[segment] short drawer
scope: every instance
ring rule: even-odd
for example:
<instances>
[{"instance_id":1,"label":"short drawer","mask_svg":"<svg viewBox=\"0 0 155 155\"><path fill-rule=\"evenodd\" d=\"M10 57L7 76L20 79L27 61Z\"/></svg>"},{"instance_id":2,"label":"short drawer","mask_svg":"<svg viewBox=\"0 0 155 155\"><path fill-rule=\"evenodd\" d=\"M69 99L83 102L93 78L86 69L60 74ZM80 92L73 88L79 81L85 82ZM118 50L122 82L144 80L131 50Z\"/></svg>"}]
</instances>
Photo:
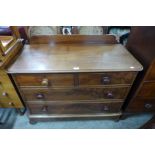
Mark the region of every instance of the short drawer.
<instances>
[{"instance_id":1,"label":"short drawer","mask_svg":"<svg viewBox=\"0 0 155 155\"><path fill-rule=\"evenodd\" d=\"M43 87L48 86L73 86L74 84L74 75L72 74L17 74L12 76L14 77L14 78L16 82L19 86L45 86Z\"/></svg>"},{"instance_id":2,"label":"short drawer","mask_svg":"<svg viewBox=\"0 0 155 155\"><path fill-rule=\"evenodd\" d=\"M46 101L69 100L93 100L112 99L124 99L128 93L129 87L117 87L115 88L83 88L61 89L55 88L51 89L45 88L40 89L30 88L22 88L21 91L23 95L23 99L24 97L26 101L30 101L41 100Z\"/></svg>"},{"instance_id":3,"label":"short drawer","mask_svg":"<svg viewBox=\"0 0 155 155\"><path fill-rule=\"evenodd\" d=\"M139 98L140 97L147 98L155 98L155 82L144 82L143 85L138 93Z\"/></svg>"},{"instance_id":4,"label":"short drawer","mask_svg":"<svg viewBox=\"0 0 155 155\"><path fill-rule=\"evenodd\" d=\"M12 100L8 101L6 101L0 100L0 107L5 108L22 108L20 104L19 106L19 102L18 104L13 102Z\"/></svg>"},{"instance_id":5,"label":"short drawer","mask_svg":"<svg viewBox=\"0 0 155 155\"><path fill-rule=\"evenodd\" d=\"M79 85L102 85L119 84L132 84L137 74L136 72L117 72L111 73L113 72L109 72L105 73L83 73L79 74Z\"/></svg>"},{"instance_id":6,"label":"short drawer","mask_svg":"<svg viewBox=\"0 0 155 155\"><path fill-rule=\"evenodd\" d=\"M128 104L130 105L128 106L126 111L131 112L155 112L155 99L149 99L143 98L145 99L140 98L142 99L135 98L132 103Z\"/></svg>"},{"instance_id":7,"label":"short drawer","mask_svg":"<svg viewBox=\"0 0 155 155\"><path fill-rule=\"evenodd\" d=\"M121 109L122 102L118 102L100 103L66 103L36 103L30 102L32 103L27 103L28 107L30 111L30 114L92 114L103 113L108 112L106 113L113 112L120 112L120 107Z\"/></svg>"},{"instance_id":8,"label":"short drawer","mask_svg":"<svg viewBox=\"0 0 155 155\"><path fill-rule=\"evenodd\" d=\"M3 102L8 102L12 100L11 96L10 95L7 91L3 90L0 90L0 100L1 102L5 101Z\"/></svg>"},{"instance_id":9,"label":"short drawer","mask_svg":"<svg viewBox=\"0 0 155 155\"><path fill-rule=\"evenodd\" d=\"M3 90L2 92L0 89L0 103L3 108L21 108L24 106L20 104L22 103L21 102L19 98L16 93L17 92L11 92L11 90L10 92L11 88L7 88L9 89L9 94L8 92Z\"/></svg>"}]
</instances>

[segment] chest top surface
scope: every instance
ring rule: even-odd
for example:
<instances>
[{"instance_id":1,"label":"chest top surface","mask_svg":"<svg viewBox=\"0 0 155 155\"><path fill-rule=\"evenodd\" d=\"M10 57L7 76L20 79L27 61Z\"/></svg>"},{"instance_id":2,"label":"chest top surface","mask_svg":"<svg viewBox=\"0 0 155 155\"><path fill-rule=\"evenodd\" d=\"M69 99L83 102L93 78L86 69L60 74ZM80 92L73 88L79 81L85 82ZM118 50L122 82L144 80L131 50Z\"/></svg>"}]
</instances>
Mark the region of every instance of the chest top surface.
<instances>
[{"instance_id":1,"label":"chest top surface","mask_svg":"<svg viewBox=\"0 0 155 155\"><path fill-rule=\"evenodd\" d=\"M55 44L50 45L44 44L34 44L32 45L25 45L22 52L21 53L17 59L8 69L8 73L51 73L80 72L101 72L122 71L139 71L143 69L142 65L121 45L119 44L108 45L94 44Z\"/></svg>"}]
</instances>

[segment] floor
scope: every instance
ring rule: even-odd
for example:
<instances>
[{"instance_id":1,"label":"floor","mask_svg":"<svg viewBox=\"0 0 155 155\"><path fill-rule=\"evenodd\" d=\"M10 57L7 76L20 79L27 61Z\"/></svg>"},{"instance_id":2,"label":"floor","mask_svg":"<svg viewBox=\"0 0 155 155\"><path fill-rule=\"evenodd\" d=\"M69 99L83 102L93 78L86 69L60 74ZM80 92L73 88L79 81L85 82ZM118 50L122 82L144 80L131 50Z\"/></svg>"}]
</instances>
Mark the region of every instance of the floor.
<instances>
[{"instance_id":1,"label":"floor","mask_svg":"<svg viewBox=\"0 0 155 155\"><path fill-rule=\"evenodd\" d=\"M0 128L26 129L134 129L138 128L144 124L150 119L151 119L152 115L148 114L146 114L129 117L124 120L122 120L118 122L116 122L112 120L66 120L54 120L50 122L38 122L37 124L33 125L29 124L29 120L28 119L27 114L26 114L22 116L18 115L15 110L12 109L8 110L6 114L5 113L6 117L1 118L1 114L0 117L2 121L6 119L7 118L7 122L6 124L0 125ZM8 119L7 117L8 115L9 115Z\"/></svg>"}]
</instances>

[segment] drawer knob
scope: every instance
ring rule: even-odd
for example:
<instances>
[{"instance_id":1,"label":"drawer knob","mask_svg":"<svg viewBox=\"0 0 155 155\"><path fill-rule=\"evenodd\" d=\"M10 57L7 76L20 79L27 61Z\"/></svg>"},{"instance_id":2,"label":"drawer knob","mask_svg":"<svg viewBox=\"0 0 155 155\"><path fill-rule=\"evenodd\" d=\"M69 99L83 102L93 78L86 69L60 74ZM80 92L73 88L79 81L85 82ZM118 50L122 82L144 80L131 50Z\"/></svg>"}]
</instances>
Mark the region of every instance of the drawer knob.
<instances>
[{"instance_id":1,"label":"drawer knob","mask_svg":"<svg viewBox=\"0 0 155 155\"><path fill-rule=\"evenodd\" d=\"M113 98L114 97L112 92L108 92L106 96L109 98Z\"/></svg>"},{"instance_id":2,"label":"drawer knob","mask_svg":"<svg viewBox=\"0 0 155 155\"><path fill-rule=\"evenodd\" d=\"M47 112L47 106L45 106L42 108L42 112Z\"/></svg>"},{"instance_id":3,"label":"drawer knob","mask_svg":"<svg viewBox=\"0 0 155 155\"><path fill-rule=\"evenodd\" d=\"M146 103L145 106L145 108L150 109L152 106L152 104L148 103Z\"/></svg>"},{"instance_id":4,"label":"drawer knob","mask_svg":"<svg viewBox=\"0 0 155 155\"><path fill-rule=\"evenodd\" d=\"M7 103L11 106L14 106L14 103L12 102Z\"/></svg>"},{"instance_id":5,"label":"drawer knob","mask_svg":"<svg viewBox=\"0 0 155 155\"><path fill-rule=\"evenodd\" d=\"M2 96L7 96L8 95L7 92L2 92Z\"/></svg>"},{"instance_id":6,"label":"drawer knob","mask_svg":"<svg viewBox=\"0 0 155 155\"><path fill-rule=\"evenodd\" d=\"M49 82L47 78L44 78L41 83L43 86L48 86Z\"/></svg>"},{"instance_id":7,"label":"drawer knob","mask_svg":"<svg viewBox=\"0 0 155 155\"><path fill-rule=\"evenodd\" d=\"M104 76L103 78L102 76L102 84L109 84L110 82L110 78L108 76Z\"/></svg>"},{"instance_id":8,"label":"drawer knob","mask_svg":"<svg viewBox=\"0 0 155 155\"><path fill-rule=\"evenodd\" d=\"M44 97L44 95L40 93L36 95L37 99L43 99Z\"/></svg>"}]
</instances>

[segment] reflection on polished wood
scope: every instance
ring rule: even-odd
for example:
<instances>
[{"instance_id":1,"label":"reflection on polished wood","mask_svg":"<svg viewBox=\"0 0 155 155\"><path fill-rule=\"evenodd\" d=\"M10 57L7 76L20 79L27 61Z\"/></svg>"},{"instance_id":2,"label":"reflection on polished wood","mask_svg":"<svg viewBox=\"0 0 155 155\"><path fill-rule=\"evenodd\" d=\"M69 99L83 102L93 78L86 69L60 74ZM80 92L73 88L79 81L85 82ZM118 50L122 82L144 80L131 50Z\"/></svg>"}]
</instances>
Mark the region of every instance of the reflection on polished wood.
<instances>
[{"instance_id":1,"label":"reflection on polished wood","mask_svg":"<svg viewBox=\"0 0 155 155\"><path fill-rule=\"evenodd\" d=\"M123 46L119 44L110 45L92 44L72 44L42 45L37 44L33 45L25 45L23 51L16 61L8 70L9 73L53 73L60 72L58 73L65 72L104 72L109 71L107 72L114 71L138 71L142 70L142 66L141 65Z\"/></svg>"},{"instance_id":2,"label":"reflection on polished wood","mask_svg":"<svg viewBox=\"0 0 155 155\"><path fill-rule=\"evenodd\" d=\"M60 43L78 43L82 44L89 43L93 43L100 44L98 43L107 44L116 44L118 43L115 36L113 35L83 35L74 34L70 35L50 35L52 36L43 35L33 36L29 38L30 42L30 44L43 44Z\"/></svg>"},{"instance_id":3,"label":"reflection on polished wood","mask_svg":"<svg viewBox=\"0 0 155 155\"><path fill-rule=\"evenodd\" d=\"M7 45L11 45L10 44L13 40L14 39L13 36L0 36L0 40L2 44L2 46L7 47L9 46Z\"/></svg>"}]
</instances>

